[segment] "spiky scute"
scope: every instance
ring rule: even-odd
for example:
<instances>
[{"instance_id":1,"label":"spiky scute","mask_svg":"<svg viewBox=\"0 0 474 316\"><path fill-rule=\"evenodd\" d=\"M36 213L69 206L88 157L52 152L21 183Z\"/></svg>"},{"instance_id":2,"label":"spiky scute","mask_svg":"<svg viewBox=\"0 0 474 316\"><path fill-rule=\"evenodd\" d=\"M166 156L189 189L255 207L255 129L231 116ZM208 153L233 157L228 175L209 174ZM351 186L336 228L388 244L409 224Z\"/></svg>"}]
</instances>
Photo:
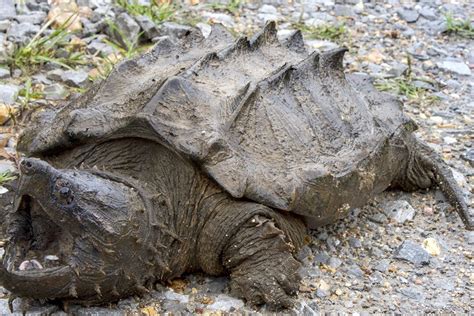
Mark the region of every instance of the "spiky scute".
<instances>
[{"instance_id":1,"label":"spiky scute","mask_svg":"<svg viewBox=\"0 0 474 316\"><path fill-rule=\"evenodd\" d=\"M222 27L215 27L207 40L192 33L178 45L164 39L149 53L137 59L122 62L104 82L61 110L47 128L35 137L25 137L20 147L32 154L42 154L82 143L124 137L142 137L158 142L194 161L235 198L245 197L268 206L316 218L320 223L332 221L344 215L349 208L365 204L368 198L389 186L399 168L387 168L386 163L396 159L392 146L387 145L392 136L413 123L402 113L400 103L375 91L368 80L355 77L346 78L343 69L343 56L346 50L341 48L324 53L306 53L300 32L295 33L283 42L278 41L274 22L269 22L263 30L250 39L240 38L235 41Z\"/></svg>"}]
</instances>

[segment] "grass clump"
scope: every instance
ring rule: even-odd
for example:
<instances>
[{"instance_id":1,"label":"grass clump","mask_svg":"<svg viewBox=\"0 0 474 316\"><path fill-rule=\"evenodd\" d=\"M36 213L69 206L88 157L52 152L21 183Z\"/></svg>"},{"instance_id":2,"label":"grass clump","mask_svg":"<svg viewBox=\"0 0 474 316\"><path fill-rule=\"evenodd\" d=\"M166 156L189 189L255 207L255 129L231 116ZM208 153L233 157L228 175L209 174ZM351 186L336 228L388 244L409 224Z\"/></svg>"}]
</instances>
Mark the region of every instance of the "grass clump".
<instances>
[{"instance_id":1,"label":"grass clump","mask_svg":"<svg viewBox=\"0 0 474 316\"><path fill-rule=\"evenodd\" d=\"M437 101L439 101L439 97L432 94L429 88L421 86L415 84L416 81L429 83L427 84L432 85L433 83L432 81L427 79L413 76L411 61L411 57L407 56L407 60L408 68L406 72L403 76L397 78L389 79L384 80L375 82L375 86L379 91L390 92L405 97L408 101L412 103L423 104L431 104Z\"/></svg>"},{"instance_id":2,"label":"grass clump","mask_svg":"<svg viewBox=\"0 0 474 316\"><path fill-rule=\"evenodd\" d=\"M232 0L227 3L223 3L215 2L209 4L209 7L214 10L228 11L230 13L235 15L240 9L243 1L241 0Z\"/></svg>"},{"instance_id":3,"label":"grass clump","mask_svg":"<svg viewBox=\"0 0 474 316\"><path fill-rule=\"evenodd\" d=\"M31 78L28 78L25 82L23 87L19 92L20 101L23 108L27 107L30 102L30 101L43 98L45 96L44 95L37 86L33 86L31 80Z\"/></svg>"},{"instance_id":4,"label":"grass clump","mask_svg":"<svg viewBox=\"0 0 474 316\"><path fill-rule=\"evenodd\" d=\"M445 15L445 20L447 29L446 29L445 33L452 34L456 34L462 37L464 37L470 39L474 39L474 28L471 23L470 19L463 20L458 18L455 18L449 13Z\"/></svg>"},{"instance_id":5,"label":"grass clump","mask_svg":"<svg viewBox=\"0 0 474 316\"><path fill-rule=\"evenodd\" d=\"M174 15L177 9L175 5L170 1L166 1L162 2L158 0L152 1L150 5L143 5L139 4L137 0L130 1L128 0L115 0L116 4L121 7L125 10L130 14L135 16L140 15L144 15L150 18L154 22L158 24L171 19Z\"/></svg>"},{"instance_id":6,"label":"grass clump","mask_svg":"<svg viewBox=\"0 0 474 316\"><path fill-rule=\"evenodd\" d=\"M387 80L380 82L375 82L375 87L380 91L395 93L401 96L405 96L409 103L413 103L422 105L426 104L430 105L440 100L438 96L433 95L429 89L422 87L414 85L415 78L409 78L405 77L396 78ZM422 78L416 78L417 81L423 81L428 83L432 83L430 81Z\"/></svg>"},{"instance_id":7,"label":"grass clump","mask_svg":"<svg viewBox=\"0 0 474 316\"><path fill-rule=\"evenodd\" d=\"M13 180L16 179L16 176L9 172L10 171L0 172L0 185L6 184L5 183Z\"/></svg>"},{"instance_id":8,"label":"grass clump","mask_svg":"<svg viewBox=\"0 0 474 316\"><path fill-rule=\"evenodd\" d=\"M51 23L46 23L34 37L25 45L21 45L16 47L8 60L9 67L13 69L18 68L24 73L29 74L37 70L43 65L47 63L52 63L68 69L72 69L78 65L83 65L87 62L82 51L75 51L69 44L71 32L67 28L67 22L53 31L49 35L44 34Z\"/></svg>"},{"instance_id":9,"label":"grass clump","mask_svg":"<svg viewBox=\"0 0 474 316\"><path fill-rule=\"evenodd\" d=\"M347 32L346 28L344 24L332 25L334 24L325 24L314 26L310 26L300 22L291 25L296 29L300 30L306 38L310 39L314 39L334 41L340 41L345 37Z\"/></svg>"},{"instance_id":10,"label":"grass clump","mask_svg":"<svg viewBox=\"0 0 474 316\"><path fill-rule=\"evenodd\" d=\"M383 82L379 82L375 84L376 88L377 88L381 91L395 92L399 95L405 96L409 99L421 99L425 95L428 90L426 88L415 86L412 78L408 78L404 76L399 78L390 79ZM417 79L420 81L425 81L421 80Z\"/></svg>"},{"instance_id":11,"label":"grass clump","mask_svg":"<svg viewBox=\"0 0 474 316\"><path fill-rule=\"evenodd\" d=\"M135 38L129 39L117 25L108 19L107 23L111 32L115 35L109 39L103 40L106 44L114 48L116 52L104 57L94 57L94 63L96 66L96 70L90 78L93 81L99 79L105 79L113 69L114 65L116 64L124 58L129 59L134 57L148 48L146 45L139 46L141 33Z\"/></svg>"},{"instance_id":12,"label":"grass clump","mask_svg":"<svg viewBox=\"0 0 474 316\"><path fill-rule=\"evenodd\" d=\"M135 38L128 38L116 23L111 21L112 20L107 20L107 22L109 29L113 35L110 40L104 40L106 44L112 47L118 52L125 58L131 58L139 53L139 44L140 38L143 33L139 33Z\"/></svg>"}]
</instances>

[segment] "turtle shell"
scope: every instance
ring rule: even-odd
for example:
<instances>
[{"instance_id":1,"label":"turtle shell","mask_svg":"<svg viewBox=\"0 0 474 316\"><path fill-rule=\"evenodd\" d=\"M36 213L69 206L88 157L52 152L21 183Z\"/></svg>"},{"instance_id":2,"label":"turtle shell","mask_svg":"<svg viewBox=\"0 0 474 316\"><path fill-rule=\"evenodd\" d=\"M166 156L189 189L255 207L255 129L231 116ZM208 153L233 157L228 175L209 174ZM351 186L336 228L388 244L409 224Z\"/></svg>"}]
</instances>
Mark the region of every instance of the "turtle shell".
<instances>
[{"instance_id":1,"label":"turtle shell","mask_svg":"<svg viewBox=\"0 0 474 316\"><path fill-rule=\"evenodd\" d=\"M401 105L396 99L376 91L367 76L345 76L343 69L344 47L323 53L306 52L301 34L297 32L284 41L278 41L275 23L269 22L263 30L250 39L244 37L235 40L220 26L215 27L208 38L204 39L192 32L181 42L176 44L166 40L160 42L148 53L138 58L124 61L117 66L107 79L67 105L55 114L39 133L27 133L21 140L21 148L31 155L43 155L86 143L99 142L125 137L139 137L158 142L191 160L235 198L245 198L276 208L315 218L321 223L328 222L340 217L350 208L365 204L370 197L388 187L396 172L393 138L401 130L411 132L414 125L402 112Z\"/></svg>"}]
</instances>

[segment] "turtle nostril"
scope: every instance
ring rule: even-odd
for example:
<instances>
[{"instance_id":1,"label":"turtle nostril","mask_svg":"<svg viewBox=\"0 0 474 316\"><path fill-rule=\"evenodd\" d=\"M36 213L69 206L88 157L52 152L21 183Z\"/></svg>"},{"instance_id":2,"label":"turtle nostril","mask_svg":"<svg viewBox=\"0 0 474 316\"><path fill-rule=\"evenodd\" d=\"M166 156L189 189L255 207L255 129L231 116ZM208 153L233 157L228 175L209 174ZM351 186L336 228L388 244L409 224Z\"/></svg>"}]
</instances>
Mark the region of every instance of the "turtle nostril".
<instances>
[{"instance_id":1,"label":"turtle nostril","mask_svg":"<svg viewBox=\"0 0 474 316\"><path fill-rule=\"evenodd\" d=\"M60 195L64 197L67 197L70 193L70 189L66 187L62 187L59 191Z\"/></svg>"},{"instance_id":2,"label":"turtle nostril","mask_svg":"<svg viewBox=\"0 0 474 316\"><path fill-rule=\"evenodd\" d=\"M27 173L31 171L33 167L33 163L32 165L31 161L25 159L21 161L20 166L21 170L23 173Z\"/></svg>"}]
</instances>

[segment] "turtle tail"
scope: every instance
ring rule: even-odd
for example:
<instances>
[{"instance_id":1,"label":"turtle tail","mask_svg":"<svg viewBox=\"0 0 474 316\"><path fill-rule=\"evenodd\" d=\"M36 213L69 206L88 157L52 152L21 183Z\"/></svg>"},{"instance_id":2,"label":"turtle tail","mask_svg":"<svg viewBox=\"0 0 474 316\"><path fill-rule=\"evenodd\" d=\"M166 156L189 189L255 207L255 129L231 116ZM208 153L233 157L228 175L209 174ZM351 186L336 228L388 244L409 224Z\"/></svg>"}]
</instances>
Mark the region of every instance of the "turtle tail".
<instances>
[{"instance_id":1,"label":"turtle tail","mask_svg":"<svg viewBox=\"0 0 474 316\"><path fill-rule=\"evenodd\" d=\"M408 191L438 186L449 202L457 211L468 230L474 230L474 216L465 200L461 189L454 178L452 172L449 167L443 159L425 143L419 140L414 139L412 150L410 150L409 158L406 172L402 178L401 184L402 188Z\"/></svg>"}]
</instances>

